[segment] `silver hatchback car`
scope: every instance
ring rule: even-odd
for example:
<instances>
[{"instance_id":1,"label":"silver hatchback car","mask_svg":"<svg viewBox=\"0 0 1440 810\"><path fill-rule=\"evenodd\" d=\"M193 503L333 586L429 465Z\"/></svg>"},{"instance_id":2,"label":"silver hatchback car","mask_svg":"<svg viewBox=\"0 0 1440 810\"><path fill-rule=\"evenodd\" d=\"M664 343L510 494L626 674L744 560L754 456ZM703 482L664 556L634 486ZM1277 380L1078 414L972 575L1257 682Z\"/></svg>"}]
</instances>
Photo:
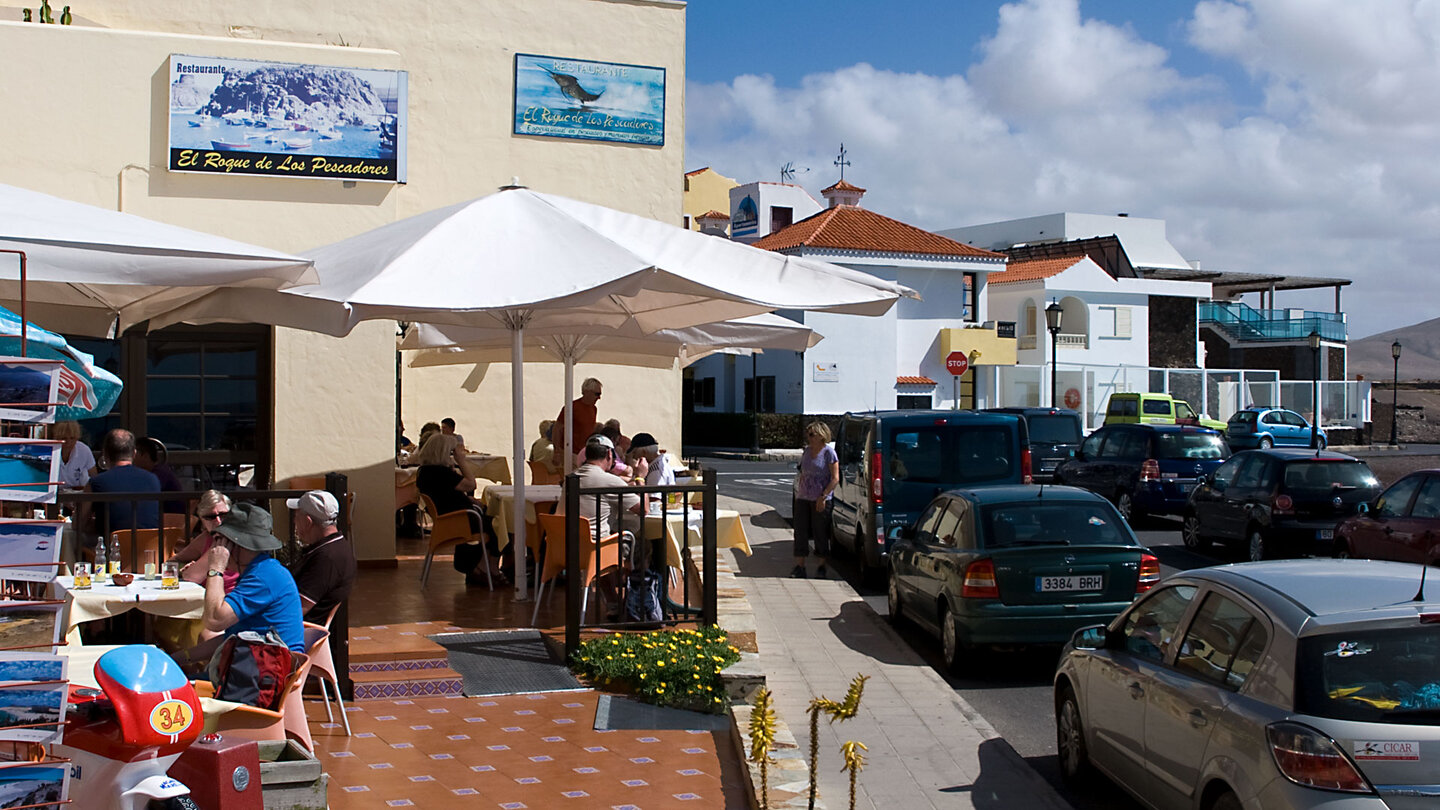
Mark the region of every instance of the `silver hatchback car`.
<instances>
[{"instance_id":1,"label":"silver hatchback car","mask_svg":"<svg viewBox=\"0 0 1440 810\"><path fill-rule=\"evenodd\" d=\"M1097 768L1150 807L1231 810L1238 808L1440 808L1440 580L1425 584L1425 566L1392 562L1316 559L1242 564L1187 571L1169 577L1106 626L1079 629L1062 654L1054 682L1057 740L1063 776L1077 782Z\"/></svg>"}]
</instances>

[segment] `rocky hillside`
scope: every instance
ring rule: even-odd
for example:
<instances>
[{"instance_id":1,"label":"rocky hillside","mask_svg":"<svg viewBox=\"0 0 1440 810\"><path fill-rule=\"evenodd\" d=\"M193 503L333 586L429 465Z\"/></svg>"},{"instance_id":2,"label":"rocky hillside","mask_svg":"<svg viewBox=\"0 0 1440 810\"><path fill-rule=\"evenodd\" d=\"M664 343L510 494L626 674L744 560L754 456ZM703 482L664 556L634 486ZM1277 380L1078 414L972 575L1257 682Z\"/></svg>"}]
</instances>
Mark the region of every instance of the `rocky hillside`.
<instances>
[{"instance_id":1,"label":"rocky hillside","mask_svg":"<svg viewBox=\"0 0 1440 810\"><path fill-rule=\"evenodd\" d=\"M1388 331L1349 342L1349 371L1352 378L1357 374L1363 375L1365 379L1379 382L1390 381L1394 372L1391 345L1397 339L1403 346L1399 365L1399 378L1403 381L1411 380L1440 381L1440 318Z\"/></svg>"},{"instance_id":2,"label":"rocky hillside","mask_svg":"<svg viewBox=\"0 0 1440 810\"><path fill-rule=\"evenodd\" d=\"M315 130L343 125L360 126L380 123L387 115L384 103L369 83L348 71L312 66L271 66L249 71L229 71L207 99L200 99L195 112L219 116L233 112L303 123ZM181 76L175 89L183 93L189 89Z\"/></svg>"}]
</instances>

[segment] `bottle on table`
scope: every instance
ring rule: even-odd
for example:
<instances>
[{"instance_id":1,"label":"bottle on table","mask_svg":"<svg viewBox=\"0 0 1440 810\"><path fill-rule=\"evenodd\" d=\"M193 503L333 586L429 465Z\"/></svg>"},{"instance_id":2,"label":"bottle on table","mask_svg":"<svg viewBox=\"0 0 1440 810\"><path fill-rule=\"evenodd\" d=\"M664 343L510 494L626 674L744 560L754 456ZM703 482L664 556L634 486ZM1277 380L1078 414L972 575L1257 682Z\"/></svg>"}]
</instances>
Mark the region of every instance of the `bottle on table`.
<instances>
[{"instance_id":1,"label":"bottle on table","mask_svg":"<svg viewBox=\"0 0 1440 810\"><path fill-rule=\"evenodd\" d=\"M93 570L97 577L103 577L108 571L108 559L107 555L106 544L102 538L96 545L94 556Z\"/></svg>"},{"instance_id":2,"label":"bottle on table","mask_svg":"<svg viewBox=\"0 0 1440 810\"><path fill-rule=\"evenodd\" d=\"M111 574L121 573L121 565L122 559L120 551L118 538L112 538L108 564L108 573Z\"/></svg>"}]
</instances>

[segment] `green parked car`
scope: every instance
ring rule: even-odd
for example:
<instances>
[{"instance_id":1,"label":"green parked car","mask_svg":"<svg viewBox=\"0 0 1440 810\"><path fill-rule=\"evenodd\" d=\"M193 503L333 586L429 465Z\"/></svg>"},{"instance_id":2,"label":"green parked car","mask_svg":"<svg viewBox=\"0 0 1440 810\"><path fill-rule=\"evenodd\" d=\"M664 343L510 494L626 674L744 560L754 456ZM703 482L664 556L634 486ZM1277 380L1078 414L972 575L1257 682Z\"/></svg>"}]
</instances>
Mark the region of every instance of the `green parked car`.
<instances>
[{"instance_id":1,"label":"green parked car","mask_svg":"<svg viewBox=\"0 0 1440 810\"><path fill-rule=\"evenodd\" d=\"M1078 627L1110 621L1160 578L1159 560L1140 545L1130 528L1107 500L1089 491L1063 486L990 486L946 492L934 498L914 525L895 529L890 538L889 614L893 622L910 619L941 638L945 667L958 672L974 659L972 647L1001 644L1063 644Z\"/></svg>"},{"instance_id":2,"label":"green parked car","mask_svg":"<svg viewBox=\"0 0 1440 810\"><path fill-rule=\"evenodd\" d=\"M1207 418L1200 415L1184 400L1176 399L1167 394L1157 393L1122 392L1111 395L1106 408L1105 424L1177 424L1210 428L1224 435L1227 427L1227 422Z\"/></svg>"}]
</instances>

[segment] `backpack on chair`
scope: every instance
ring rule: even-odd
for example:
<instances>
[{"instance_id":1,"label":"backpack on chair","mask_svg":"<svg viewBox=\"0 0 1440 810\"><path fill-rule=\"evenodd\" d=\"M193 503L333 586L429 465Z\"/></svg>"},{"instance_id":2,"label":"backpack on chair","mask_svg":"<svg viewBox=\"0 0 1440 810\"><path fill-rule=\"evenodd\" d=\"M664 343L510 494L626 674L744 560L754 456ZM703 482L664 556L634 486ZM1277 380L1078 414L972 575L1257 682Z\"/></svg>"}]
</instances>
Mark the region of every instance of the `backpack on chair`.
<instances>
[{"instance_id":1,"label":"backpack on chair","mask_svg":"<svg viewBox=\"0 0 1440 810\"><path fill-rule=\"evenodd\" d=\"M294 654L272 628L264 634L252 631L246 631L227 637L211 658L207 668L209 679L215 689L215 698L232 702L241 703L272 711L278 710L284 698L284 688L294 668Z\"/></svg>"}]
</instances>

